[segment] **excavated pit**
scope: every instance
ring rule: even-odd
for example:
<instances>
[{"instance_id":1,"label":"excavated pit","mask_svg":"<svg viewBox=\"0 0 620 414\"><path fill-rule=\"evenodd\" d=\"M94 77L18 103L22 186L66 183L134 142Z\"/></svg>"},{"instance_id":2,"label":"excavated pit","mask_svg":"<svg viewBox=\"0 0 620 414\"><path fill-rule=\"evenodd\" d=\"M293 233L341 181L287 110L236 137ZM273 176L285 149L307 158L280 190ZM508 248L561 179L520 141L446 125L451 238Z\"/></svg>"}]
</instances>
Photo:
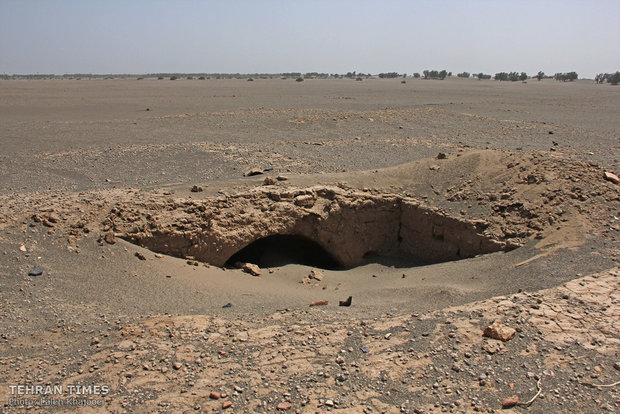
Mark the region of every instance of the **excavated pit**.
<instances>
[{"instance_id":1,"label":"excavated pit","mask_svg":"<svg viewBox=\"0 0 620 414\"><path fill-rule=\"evenodd\" d=\"M251 262L265 268L295 263L330 269L350 268L387 257L406 263L427 264L464 259L483 254L509 250L517 246L514 242L503 240L490 231L488 222L454 217L439 209L423 205L415 199L393 194L372 194L360 191L343 190L337 187L316 187L304 189L286 189L263 187L247 193L201 200L161 200L139 205L117 207L113 213L114 228L122 238L156 252L219 266L233 265L237 262Z\"/></svg>"}]
</instances>

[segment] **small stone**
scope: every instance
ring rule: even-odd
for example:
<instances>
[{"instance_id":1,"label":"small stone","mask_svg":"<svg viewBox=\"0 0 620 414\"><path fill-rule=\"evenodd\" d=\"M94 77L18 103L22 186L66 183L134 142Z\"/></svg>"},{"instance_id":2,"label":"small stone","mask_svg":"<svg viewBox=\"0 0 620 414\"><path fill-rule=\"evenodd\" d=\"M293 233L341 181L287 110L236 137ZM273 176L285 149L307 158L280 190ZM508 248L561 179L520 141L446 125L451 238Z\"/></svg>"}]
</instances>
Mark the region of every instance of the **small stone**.
<instances>
[{"instance_id":1,"label":"small stone","mask_svg":"<svg viewBox=\"0 0 620 414\"><path fill-rule=\"evenodd\" d=\"M437 159L446 159L447 157L448 156L444 153L440 152L439 154L438 152Z\"/></svg>"},{"instance_id":2,"label":"small stone","mask_svg":"<svg viewBox=\"0 0 620 414\"><path fill-rule=\"evenodd\" d=\"M392 333L387 333L384 337L384 339L389 340L392 335Z\"/></svg>"},{"instance_id":3,"label":"small stone","mask_svg":"<svg viewBox=\"0 0 620 414\"><path fill-rule=\"evenodd\" d=\"M499 320L496 320L484 330L483 335L484 336L503 341L508 341L516 334L516 330L504 324Z\"/></svg>"},{"instance_id":4,"label":"small stone","mask_svg":"<svg viewBox=\"0 0 620 414\"><path fill-rule=\"evenodd\" d=\"M193 186L190 191L195 193L198 192L202 192L203 190L203 188L197 185L193 185Z\"/></svg>"},{"instance_id":5,"label":"small stone","mask_svg":"<svg viewBox=\"0 0 620 414\"><path fill-rule=\"evenodd\" d=\"M27 250L25 246L24 245L20 245L19 250L23 252L26 252Z\"/></svg>"},{"instance_id":6,"label":"small stone","mask_svg":"<svg viewBox=\"0 0 620 414\"><path fill-rule=\"evenodd\" d=\"M250 274L254 276L260 276L261 272L259 266L256 265L251 263L244 263L241 268L244 272Z\"/></svg>"},{"instance_id":7,"label":"small stone","mask_svg":"<svg viewBox=\"0 0 620 414\"><path fill-rule=\"evenodd\" d=\"M266 177L263 182L264 185L274 185L276 184L276 180L272 177Z\"/></svg>"},{"instance_id":8,"label":"small stone","mask_svg":"<svg viewBox=\"0 0 620 414\"><path fill-rule=\"evenodd\" d=\"M174 362L173 364L173 368L176 370L180 370L182 368L182 364L179 362Z\"/></svg>"},{"instance_id":9,"label":"small stone","mask_svg":"<svg viewBox=\"0 0 620 414\"><path fill-rule=\"evenodd\" d=\"M91 340L90 345L95 345L100 343L100 339L96 337L93 337Z\"/></svg>"},{"instance_id":10,"label":"small stone","mask_svg":"<svg viewBox=\"0 0 620 414\"><path fill-rule=\"evenodd\" d=\"M233 405L231 401L224 401L222 404L222 409L226 409L231 407Z\"/></svg>"},{"instance_id":11,"label":"small stone","mask_svg":"<svg viewBox=\"0 0 620 414\"><path fill-rule=\"evenodd\" d=\"M330 399L326 399L328 400L325 400L324 404L329 407L333 407L334 405L334 401Z\"/></svg>"},{"instance_id":12,"label":"small stone","mask_svg":"<svg viewBox=\"0 0 620 414\"><path fill-rule=\"evenodd\" d=\"M324 276L323 272L319 271L320 270L311 269L309 274L308 277L308 278L313 279L318 281L322 281L324 277Z\"/></svg>"},{"instance_id":13,"label":"small stone","mask_svg":"<svg viewBox=\"0 0 620 414\"><path fill-rule=\"evenodd\" d=\"M352 296L349 296L346 300L343 301L339 301L339 306L343 306L348 307L351 305L352 301Z\"/></svg>"},{"instance_id":14,"label":"small stone","mask_svg":"<svg viewBox=\"0 0 620 414\"><path fill-rule=\"evenodd\" d=\"M519 397L517 396L514 396L506 398L502 401L502 408L509 408L514 406L518 404L519 400Z\"/></svg>"},{"instance_id":15,"label":"small stone","mask_svg":"<svg viewBox=\"0 0 620 414\"><path fill-rule=\"evenodd\" d=\"M146 258L142 253L138 252L136 252L135 255L139 260L146 260Z\"/></svg>"},{"instance_id":16,"label":"small stone","mask_svg":"<svg viewBox=\"0 0 620 414\"><path fill-rule=\"evenodd\" d=\"M287 181L288 179L287 177L280 175L279 175L275 178L279 181Z\"/></svg>"},{"instance_id":17,"label":"small stone","mask_svg":"<svg viewBox=\"0 0 620 414\"><path fill-rule=\"evenodd\" d=\"M254 167L256 168L252 168L244 174L246 175L244 176L253 176L257 175L264 174L264 172L262 169L258 168Z\"/></svg>"},{"instance_id":18,"label":"small stone","mask_svg":"<svg viewBox=\"0 0 620 414\"><path fill-rule=\"evenodd\" d=\"M615 184L619 184L620 182L620 178L616 174L609 172L605 172L604 175L604 179L611 182Z\"/></svg>"},{"instance_id":19,"label":"small stone","mask_svg":"<svg viewBox=\"0 0 620 414\"><path fill-rule=\"evenodd\" d=\"M229 302L229 303L226 304L221 307L223 308L229 308L233 307L233 304Z\"/></svg>"},{"instance_id":20,"label":"small stone","mask_svg":"<svg viewBox=\"0 0 620 414\"><path fill-rule=\"evenodd\" d=\"M282 402L277 405L277 409L280 410L289 410L292 406L292 404L287 402Z\"/></svg>"},{"instance_id":21,"label":"small stone","mask_svg":"<svg viewBox=\"0 0 620 414\"><path fill-rule=\"evenodd\" d=\"M60 221L60 217L56 214L52 212L52 213L49 214L47 219L52 223L57 223Z\"/></svg>"},{"instance_id":22,"label":"small stone","mask_svg":"<svg viewBox=\"0 0 620 414\"><path fill-rule=\"evenodd\" d=\"M324 306L328 305L328 301L324 300L319 300L321 301L315 301L309 304L311 305L308 306L312 307L317 306Z\"/></svg>"},{"instance_id":23,"label":"small stone","mask_svg":"<svg viewBox=\"0 0 620 414\"><path fill-rule=\"evenodd\" d=\"M39 265L36 265L28 272L28 276L39 276L43 274L43 270Z\"/></svg>"},{"instance_id":24,"label":"small stone","mask_svg":"<svg viewBox=\"0 0 620 414\"><path fill-rule=\"evenodd\" d=\"M104 237L104 241L107 243L112 245L116 243L116 238L113 232L107 232Z\"/></svg>"},{"instance_id":25,"label":"small stone","mask_svg":"<svg viewBox=\"0 0 620 414\"><path fill-rule=\"evenodd\" d=\"M211 391L209 395L209 398L212 399L220 399L221 395L219 392L215 391Z\"/></svg>"}]
</instances>

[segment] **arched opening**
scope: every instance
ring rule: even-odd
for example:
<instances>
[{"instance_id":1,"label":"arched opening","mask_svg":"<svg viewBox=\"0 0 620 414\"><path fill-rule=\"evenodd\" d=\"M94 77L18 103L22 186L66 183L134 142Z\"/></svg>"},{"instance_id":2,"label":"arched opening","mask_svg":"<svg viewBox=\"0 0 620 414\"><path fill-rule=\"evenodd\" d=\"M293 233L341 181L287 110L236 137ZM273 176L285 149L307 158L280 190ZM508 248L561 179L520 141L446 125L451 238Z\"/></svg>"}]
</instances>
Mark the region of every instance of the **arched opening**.
<instances>
[{"instance_id":1,"label":"arched opening","mask_svg":"<svg viewBox=\"0 0 620 414\"><path fill-rule=\"evenodd\" d=\"M340 268L341 264L328 252L321 245L310 239L296 235L274 235L256 240L230 257L226 262L226 266L233 266L238 262L246 262L253 263L263 268L283 266L289 264L300 264L325 269L333 269Z\"/></svg>"}]
</instances>

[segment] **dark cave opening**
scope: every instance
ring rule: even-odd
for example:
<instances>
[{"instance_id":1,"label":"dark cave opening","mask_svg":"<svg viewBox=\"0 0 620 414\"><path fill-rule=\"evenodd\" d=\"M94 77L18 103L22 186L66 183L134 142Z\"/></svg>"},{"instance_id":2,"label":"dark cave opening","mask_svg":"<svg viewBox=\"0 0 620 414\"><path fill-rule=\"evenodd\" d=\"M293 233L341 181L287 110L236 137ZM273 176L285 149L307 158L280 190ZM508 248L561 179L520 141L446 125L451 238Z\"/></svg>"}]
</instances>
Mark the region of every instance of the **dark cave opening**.
<instances>
[{"instance_id":1,"label":"dark cave opening","mask_svg":"<svg viewBox=\"0 0 620 414\"><path fill-rule=\"evenodd\" d=\"M296 235L274 235L256 240L230 257L226 262L226 266L233 267L239 262L244 263L246 262L255 264L262 268L276 267L291 264L298 264L330 270L342 268L342 266L329 252L316 242L308 238Z\"/></svg>"}]
</instances>

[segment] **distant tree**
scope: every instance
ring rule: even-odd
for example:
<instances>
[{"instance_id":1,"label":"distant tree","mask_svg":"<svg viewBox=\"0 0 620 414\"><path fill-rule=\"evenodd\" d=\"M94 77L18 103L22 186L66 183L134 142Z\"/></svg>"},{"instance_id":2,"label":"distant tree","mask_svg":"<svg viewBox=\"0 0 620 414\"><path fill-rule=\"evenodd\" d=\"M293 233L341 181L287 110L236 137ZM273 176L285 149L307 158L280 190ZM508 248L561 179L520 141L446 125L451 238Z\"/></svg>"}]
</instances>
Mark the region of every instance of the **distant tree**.
<instances>
[{"instance_id":1,"label":"distant tree","mask_svg":"<svg viewBox=\"0 0 620 414\"><path fill-rule=\"evenodd\" d=\"M607 79L608 83L612 84L613 85L618 85L620 82L620 71L616 71L616 72L612 74L608 74Z\"/></svg>"},{"instance_id":2,"label":"distant tree","mask_svg":"<svg viewBox=\"0 0 620 414\"><path fill-rule=\"evenodd\" d=\"M448 72L447 76L450 77L452 77L452 72Z\"/></svg>"},{"instance_id":3,"label":"distant tree","mask_svg":"<svg viewBox=\"0 0 620 414\"><path fill-rule=\"evenodd\" d=\"M496 73L494 77L495 80L503 81L507 81L508 79L508 73L504 72L498 72L500 73Z\"/></svg>"},{"instance_id":4,"label":"distant tree","mask_svg":"<svg viewBox=\"0 0 620 414\"><path fill-rule=\"evenodd\" d=\"M246 80L249 81L253 81L255 80L251 77L250 77Z\"/></svg>"},{"instance_id":5,"label":"distant tree","mask_svg":"<svg viewBox=\"0 0 620 414\"><path fill-rule=\"evenodd\" d=\"M396 72L390 72L388 73L379 73L379 78L394 78L399 77L399 74Z\"/></svg>"},{"instance_id":6,"label":"distant tree","mask_svg":"<svg viewBox=\"0 0 620 414\"><path fill-rule=\"evenodd\" d=\"M604 83L608 74L606 74L600 73L596 75L594 81L595 79L595 83L600 84Z\"/></svg>"},{"instance_id":7,"label":"distant tree","mask_svg":"<svg viewBox=\"0 0 620 414\"><path fill-rule=\"evenodd\" d=\"M545 75L543 71L539 71L536 76L536 79L537 77L538 81L541 81L545 76Z\"/></svg>"},{"instance_id":8,"label":"distant tree","mask_svg":"<svg viewBox=\"0 0 620 414\"><path fill-rule=\"evenodd\" d=\"M446 70L442 70L439 74L439 78L440 80L444 80L448 74ZM451 76L451 71L450 74Z\"/></svg>"},{"instance_id":9,"label":"distant tree","mask_svg":"<svg viewBox=\"0 0 620 414\"><path fill-rule=\"evenodd\" d=\"M296 80L296 82L303 82L304 80L304 78L302 77L297 77Z\"/></svg>"},{"instance_id":10,"label":"distant tree","mask_svg":"<svg viewBox=\"0 0 620 414\"><path fill-rule=\"evenodd\" d=\"M520 76L519 77L520 80L523 81L527 80L528 77L526 73L525 72L521 72Z\"/></svg>"},{"instance_id":11,"label":"distant tree","mask_svg":"<svg viewBox=\"0 0 620 414\"><path fill-rule=\"evenodd\" d=\"M178 78L178 76L172 76L171 75L170 80L177 80Z\"/></svg>"},{"instance_id":12,"label":"distant tree","mask_svg":"<svg viewBox=\"0 0 620 414\"><path fill-rule=\"evenodd\" d=\"M554 75L554 79L558 81L566 82L567 81L573 81L578 79L578 74L575 72L569 72L567 73L557 73Z\"/></svg>"},{"instance_id":13,"label":"distant tree","mask_svg":"<svg viewBox=\"0 0 620 414\"><path fill-rule=\"evenodd\" d=\"M413 74L414 78L420 78L421 74L420 76L420 73L417 73L417 72Z\"/></svg>"},{"instance_id":14,"label":"distant tree","mask_svg":"<svg viewBox=\"0 0 620 414\"><path fill-rule=\"evenodd\" d=\"M473 75L479 79L477 80L487 79L485 80L491 79L492 76L481 72L480 73Z\"/></svg>"},{"instance_id":15,"label":"distant tree","mask_svg":"<svg viewBox=\"0 0 620 414\"><path fill-rule=\"evenodd\" d=\"M457 77L462 78L468 78L470 77L470 73L466 72L461 72L463 73L459 73L458 72Z\"/></svg>"},{"instance_id":16,"label":"distant tree","mask_svg":"<svg viewBox=\"0 0 620 414\"><path fill-rule=\"evenodd\" d=\"M516 81L518 81L520 76L519 77L519 73L515 72L510 72L508 75L508 79L513 82Z\"/></svg>"}]
</instances>

